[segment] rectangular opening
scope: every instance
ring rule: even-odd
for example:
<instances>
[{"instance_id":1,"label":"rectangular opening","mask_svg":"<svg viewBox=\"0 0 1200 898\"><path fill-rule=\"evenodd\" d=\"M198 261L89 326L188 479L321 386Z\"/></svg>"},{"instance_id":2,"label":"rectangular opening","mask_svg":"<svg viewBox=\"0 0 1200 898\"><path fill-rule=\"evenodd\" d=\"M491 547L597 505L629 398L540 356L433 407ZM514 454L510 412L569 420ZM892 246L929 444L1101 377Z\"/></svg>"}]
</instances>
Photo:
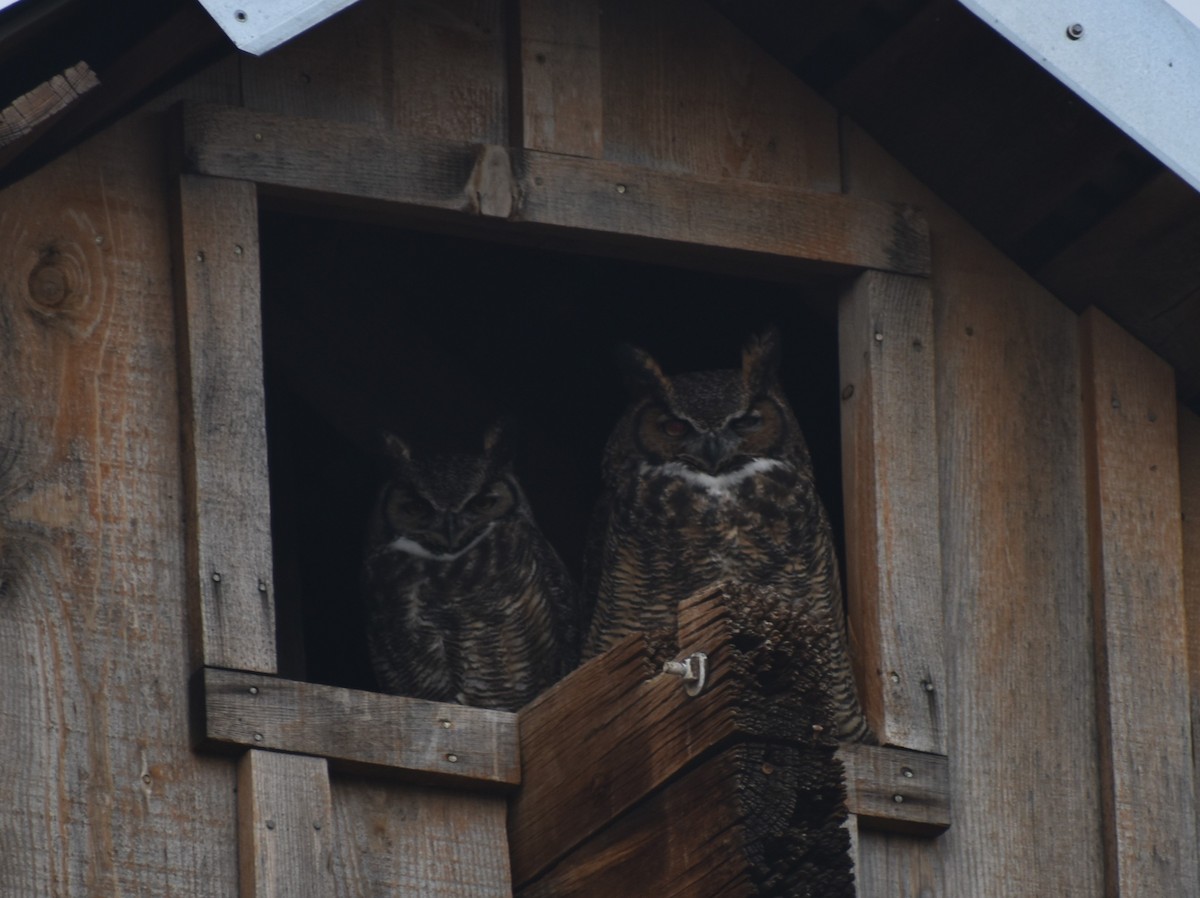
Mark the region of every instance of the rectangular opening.
<instances>
[{"instance_id":1,"label":"rectangular opening","mask_svg":"<svg viewBox=\"0 0 1200 898\"><path fill-rule=\"evenodd\" d=\"M600 480L600 453L628 398L613 363L615 347L625 341L648 348L668 373L738 366L743 340L772 322L783 330L783 383L813 452L818 485L839 538L842 534L836 305L837 285L823 279L784 283L618 259L267 209L261 216L262 295L273 538L281 675L362 690L376 688L367 655L359 573L366 521L382 476L378 453L383 430L435 445L472 449L497 415L512 416L519 428L517 469L539 524L576 577Z\"/></svg>"}]
</instances>

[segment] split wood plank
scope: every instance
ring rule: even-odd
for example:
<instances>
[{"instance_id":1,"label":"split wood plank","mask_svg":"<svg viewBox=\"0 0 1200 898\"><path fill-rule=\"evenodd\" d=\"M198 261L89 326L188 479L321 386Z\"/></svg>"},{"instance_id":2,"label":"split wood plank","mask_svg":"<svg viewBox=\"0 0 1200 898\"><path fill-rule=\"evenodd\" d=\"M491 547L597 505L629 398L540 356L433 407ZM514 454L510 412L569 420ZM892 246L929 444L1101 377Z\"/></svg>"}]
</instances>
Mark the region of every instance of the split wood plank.
<instances>
[{"instance_id":1,"label":"split wood plank","mask_svg":"<svg viewBox=\"0 0 1200 898\"><path fill-rule=\"evenodd\" d=\"M334 833L330 786L326 760L319 758L252 750L244 755L238 764L238 811L240 894L251 898L326 898L333 894L332 862Z\"/></svg>"},{"instance_id":2,"label":"split wood plank","mask_svg":"<svg viewBox=\"0 0 1200 898\"><path fill-rule=\"evenodd\" d=\"M187 558L190 606L193 610L196 664L270 673L276 670L275 632L260 305L257 202L254 184L184 174L178 177L174 229L179 368L184 440L184 468L188 527Z\"/></svg>"},{"instance_id":3,"label":"split wood plank","mask_svg":"<svg viewBox=\"0 0 1200 898\"><path fill-rule=\"evenodd\" d=\"M676 255L711 256L715 249L754 265L784 262L835 271L874 269L921 275L929 271L928 232L922 217L909 207L732 179L708 179L669 174L639 167L533 151L417 138L357 125L315 121L212 106L188 106L184 112L184 155L195 173L252 181L273 192L331 202L392 206L393 210L440 215L442 220L503 219L511 232L541 239L552 235L584 242L591 248L652 248L660 258Z\"/></svg>"},{"instance_id":4,"label":"split wood plank","mask_svg":"<svg viewBox=\"0 0 1200 898\"><path fill-rule=\"evenodd\" d=\"M849 853L849 834L844 827L828 825L819 812L802 805L804 788L797 789L797 779L805 777L802 751L791 747L762 744L744 744L727 748L640 803L638 807L576 850L541 877L517 890L519 898L604 898L651 895L666 898L749 898L756 895L786 895L807 898L845 898L854 894Z\"/></svg>"},{"instance_id":5,"label":"split wood plank","mask_svg":"<svg viewBox=\"0 0 1200 898\"><path fill-rule=\"evenodd\" d=\"M1173 374L1169 366L1096 309L1081 316L1087 449L1090 549L1096 632L1107 882L1109 894L1200 895L1200 865L1196 833L1196 799L1191 743L1187 632L1183 593L1179 449Z\"/></svg>"},{"instance_id":6,"label":"split wood plank","mask_svg":"<svg viewBox=\"0 0 1200 898\"><path fill-rule=\"evenodd\" d=\"M860 843L863 898L890 898L898 894L1008 898L1014 894L1093 898L1104 891L1092 609L1088 586L1085 486L1078 318L999 252L853 124L844 119L843 155L848 189L860 197L909 202L923 209L935 237L937 260L933 273L939 483L946 673L944 712L949 743L954 824L938 839L881 838L865 831Z\"/></svg>"},{"instance_id":7,"label":"split wood plank","mask_svg":"<svg viewBox=\"0 0 1200 898\"><path fill-rule=\"evenodd\" d=\"M1181 496L1181 515L1183 538L1183 585L1188 627L1188 632L1191 714L1193 737L1200 732L1200 416L1181 405L1178 410ZM1196 754L1194 774L1200 803L1200 754Z\"/></svg>"},{"instance_id":8,"label":"split wood plank","mask_svg":"<svg viewBox=\"0 0 1200 898\"><path fill-rule=\"evenodd\" d=\"M505 822L507 807L505 796L363 777L334 774L331 780L337 837L334 859L335 896L403 896L407 898L511 898L512 892Z\"/></svg>"},{"instance_id":9,"label":"split wood plank","mask_svg":"<svg viewBox=\"0 0 1200 898\"><path fill-rule=\"evenodd\" d=\"M724 177L832 192L841 192L836 109L710 4L679 0L603 0L601 24L604 159L706 177Z\"/></svg>"},{"instance_id":10,"label":"split wood plank","mask_svg":"<svg viewBox=\"0 0 1200 898\"><path fill-rule=\"evenodd\" d=\"M512 63L516 68L512 82L513 144L527 148L583 157L600 158L603 154L602 129L603 118L600 49L600 6L598 0L519 0L515 5L516 46Z\"/></svg>"},{"instance_id":11,"label":"split wood plank","mask_svg":"<svg viewBox=\"0 0 1200 898\"><path fill-rule=\"evenodd\" d=\"M841 298L839 309L839 357L842 388L842 450L850 631L853 658L865 712L879 742L927 752L946 753L944 674L932 295L928 281L868 271Z\"/></svg>"},{"instance_id":12,"label":"split wood plank","mask_svg":"<svg viewBox=\"0 0 1200 898\"><path fill-rule=\"evenodd\" d=\"M704 651L709 657L709 682L701 696L687 697L677 678L659 673L643 637L627 637L603 655L589 661L519 712L523 784L513 801L510 823L514 883L532 881L553 862L706 755L730 743L753 738L786 740L789 721L766 719L746 708L744 698L748 685L732 661L729 622L722 609L723 596L718 592L695 597L681 605L680 654ZM843 756L853 773L854 787L848 792L851 813L862 813L872 825L932 832L942 830L949 818L946 758L865 746L846 746ZM914 770L915 777L904 777L904 767Z\"/></svg>"},{"instance_id":13,"label":"split wood plank","mask_svg":"<svg viewBox=\"0 0 1200 898\"><path fill-rule=\"evenodd\" d=\"M516 714L282 679L245 672L205 668L196 678L196 737L201 747L220 750L260 748L326 757L341 769L362 769L463 788L504 788L520 782Z\"/></svg>"},{"instance_id":14,"label":"split wood plank","mask_svg":"<svg viewBox=\"0 0 1200 898\"><path fill-rule=\"evenodd\" d=\"M0 803L0 894L33 898L74 895L185 895L189 898L227 898L237 889L235 770L231 763L197 756L180 731L187 714L184 524L180 497L179 396L174 370L176 339L162 135L155 120L129 117L0 192L0 654Z\"/></svg>"}]
</instances>

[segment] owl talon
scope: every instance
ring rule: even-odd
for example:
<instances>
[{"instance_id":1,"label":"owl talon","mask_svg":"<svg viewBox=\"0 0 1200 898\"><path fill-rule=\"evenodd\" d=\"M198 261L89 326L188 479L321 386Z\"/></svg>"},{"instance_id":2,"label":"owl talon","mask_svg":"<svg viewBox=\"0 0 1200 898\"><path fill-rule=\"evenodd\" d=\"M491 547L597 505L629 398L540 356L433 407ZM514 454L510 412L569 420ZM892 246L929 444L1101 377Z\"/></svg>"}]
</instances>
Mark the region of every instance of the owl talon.
<instances>
[{"instance_id":1,"label":"owl talon","mask_svg":"<svg viewBox=\"0 0 1200 898\"><path fill-rule=\"evenodd\" d=\"M684 685L686 694L692 697L699 695L705 687L707 678L707 655L703 652L695 652L682 661L665 661L662 669L664 673L681 677Z\"/></svg>"}]
</instances>

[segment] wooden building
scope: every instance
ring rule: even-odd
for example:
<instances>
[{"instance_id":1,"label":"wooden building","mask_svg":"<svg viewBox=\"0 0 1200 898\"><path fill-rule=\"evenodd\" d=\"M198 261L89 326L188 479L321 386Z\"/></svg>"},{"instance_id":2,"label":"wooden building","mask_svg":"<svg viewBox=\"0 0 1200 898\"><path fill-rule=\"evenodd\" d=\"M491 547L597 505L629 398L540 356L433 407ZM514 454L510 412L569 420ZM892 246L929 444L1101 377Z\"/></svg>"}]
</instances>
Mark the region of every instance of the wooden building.
<instances>
[{"instance_id":1,"label":"wooden building","mask_svg":"<svg viewBox=\"0 0 1200 898\"><path fill-rule=\"evenodd\" d=\"M26 0L0 17L0 221L0 896L467 896L625 894L701 895L730 839L717 812L705 851L689 848L688 776L724 796L710 762L740 738L713 704L623 657L603 658L613 720L542 702L540 718L412 701L373 693L362 644L356 542L373 482L370 445L381 426L472 436L500 409L525 422L525 474L540 520L566 558L578 559L603 441L624 400L607 359L617 340L641 341L676 369L727 364L746 335L772 320L784 329L785 377L841 533L860 686L883 747L846 754L860 896L1200 896L1193 730L1200 700L1200 200L1187 184L951 0L822 0L816 3L589 0L364 0L260 58L237 52L193 0L115 4ZM719 894L759 894L740 880ZM546 750L546 719L563 746Z\"/></svg>"}]
</instances>

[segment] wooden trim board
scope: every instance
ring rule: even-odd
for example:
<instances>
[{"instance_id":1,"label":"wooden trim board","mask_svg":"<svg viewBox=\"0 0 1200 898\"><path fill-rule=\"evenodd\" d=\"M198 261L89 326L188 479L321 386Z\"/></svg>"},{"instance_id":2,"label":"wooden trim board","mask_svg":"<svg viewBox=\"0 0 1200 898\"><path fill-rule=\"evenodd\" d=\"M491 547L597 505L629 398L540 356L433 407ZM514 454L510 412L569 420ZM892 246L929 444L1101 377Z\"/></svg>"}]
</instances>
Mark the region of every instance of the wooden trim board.
<instances>
[{"instance_id":1,"label":"wooden trim board","mask_svg":"<svg viewBox=\"0 0 1200 898\"><path fill-rule=\"evenodd\" d=\"M928 227L912 207L733 179L706 179L555 153L423 138L368 126L276 115L210 105L187 105L181 114L185 165L192 173L254 182L266 193L341 204L382 206L458 222L504 224L504 232L536 238L557 235L618 251L634 245L663 259L727 254L763 265L779 265L781 261L817 270L850 273L868 268L922 276L930 272Z\"/></svg>"},{"instance_id":2,"label":"wooden trim board","mask_svg":"<svg viewBox=\"0 0 1200 898\"><path fill-rule=\"evenodd\" d=\"M504 789L520 783L516 714L282 679L245 672L205 668L194 678L195 739L200 748L232 752L253 748L322 756L339 768L398 776L414 781L442 783L462 788Z\"/></svg>"}]
</instances>

